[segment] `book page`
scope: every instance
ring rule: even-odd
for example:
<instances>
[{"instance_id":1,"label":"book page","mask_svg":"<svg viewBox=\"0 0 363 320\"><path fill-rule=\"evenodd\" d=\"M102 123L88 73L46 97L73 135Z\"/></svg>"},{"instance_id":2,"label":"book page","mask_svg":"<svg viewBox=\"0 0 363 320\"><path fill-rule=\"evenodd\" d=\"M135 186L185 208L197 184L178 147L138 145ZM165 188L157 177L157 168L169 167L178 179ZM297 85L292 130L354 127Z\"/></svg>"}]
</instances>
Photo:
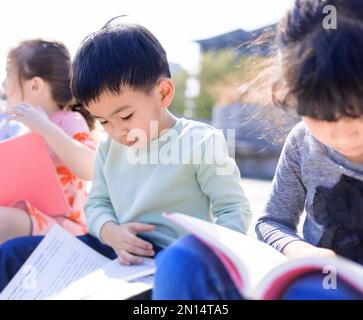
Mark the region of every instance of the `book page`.
<instances>
[{"instance_id":1,"label":"book page","mask_svg":"<svg viewBox=\"0 0 363 320\"><path fill-rule=\"evenodd\" d=\"M123 300L153 288L153 275L155 272L155 267L154 260L149 258L143 258L142 264L129 266L121 265L118 260L114 260L106 264L101 268L77 281L71 285L59 294L54 297L54 299L65 300L93 299L102 300L109 300L113 299L118 300Z\"/></svg>"},{"instance_id":2,"label":"book page","mask_svg":"<svg viewBox=\"0 0 363 320\"><path fill-rule=\"evenodd\" d=\"M57 225L55 225L47 236L44 238L36 249L0 295L0 299L7 300L49 299L54 296L72 283L92 272L100 268L111 260L101 255L89 247Z\"/></svg>"},{"instance_id":3,"label":"book page","mask_svg":"<svg viewBox=\"0 0 363 320\"><path fill-rule=\"evenodd\" d=\"M344 281L363 294L363 267L359 264L342 257L337 256L335 257L307 257L292 259L270 272L259 284L255 291L255 296L261 299L279 299L288 286L297 279L310 273L326 274L328 288L333 289L329 286L335 283L338 288L337 279L345 280Z\"/></svg>"},{"instance_id":4,"label":"book page","mask_svg":"<svg viewBox=\"0 0 363 320\"><path fill-rule=\"evenodd\" d=\"M216 254L221 259L221 252L230 260L231 264L227 264L221 260L224 264L231 275L237 287L244 296L249 296L253 295L253 290L262 279L272 270L277 266L287 261L286 257L273 248L266 244L240 233L212 223L195 218L183 214L176 213L172 214L165 214L166 218L176 223L193 234L211 247L217 249ZM233 266L237 269L242 279L241 283L235 279Z\"/></svg>"}]
</instances>

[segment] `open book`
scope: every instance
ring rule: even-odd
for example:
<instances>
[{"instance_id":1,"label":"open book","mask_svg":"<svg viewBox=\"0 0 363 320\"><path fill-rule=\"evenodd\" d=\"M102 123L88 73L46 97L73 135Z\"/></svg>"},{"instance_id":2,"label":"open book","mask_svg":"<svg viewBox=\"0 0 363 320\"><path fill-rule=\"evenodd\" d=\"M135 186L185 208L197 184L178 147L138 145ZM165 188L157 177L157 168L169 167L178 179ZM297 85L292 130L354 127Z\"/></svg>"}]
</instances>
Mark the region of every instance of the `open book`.
<instances>
[{"instance_id":1,"label":"open book","mask_svg":"<svg viewBox=\"0 0 363 320\"><path fill-rule=\"evenodd\" d=\"M10 206L15 202L21 200L29 200L33 205L46 214L53 216L61 215L70 210L69 206L62 189L55 168L48 152L48 147L43 138L39 135L35 133L29 133L2 141L0 141L0 157L1 161L0 170L0 206Z\"/></svg>"},{"instance_id":2,"label":"open book","mask_svg":"<svg viewBox=\"0 0 363 320\"><path fill-rule=\"evenodd\" d=\"M280 299L282 295L292 282L303 276L313 272L320 272L327 273L333 271L342 279L363 294L363 267L360 265L340 257L334 258L319 258L313 257L290 260L282 254L270 246L262 242L242 234L218 225L185 215L178 213L172 214L163 214L165 218L170 220L194 235L207 245L214 252L224 265L242 296L247 299Z\"/></svg>"},{"instance_id":3,"label":"open book","mask_svg":"<svg viewBox=\"0 0 363 320\"><path fill-rule=\"evenodd\" d=\"M116 260L111 260L101 255L57 225L55 225L50 232L42 241L0 295L0 300L26 300L57 299L62 300L91 299L127 299L152 289L155 268L153 259L145 258L142 264L133 266L123 266Z\"/></svg>"}]
</instances>

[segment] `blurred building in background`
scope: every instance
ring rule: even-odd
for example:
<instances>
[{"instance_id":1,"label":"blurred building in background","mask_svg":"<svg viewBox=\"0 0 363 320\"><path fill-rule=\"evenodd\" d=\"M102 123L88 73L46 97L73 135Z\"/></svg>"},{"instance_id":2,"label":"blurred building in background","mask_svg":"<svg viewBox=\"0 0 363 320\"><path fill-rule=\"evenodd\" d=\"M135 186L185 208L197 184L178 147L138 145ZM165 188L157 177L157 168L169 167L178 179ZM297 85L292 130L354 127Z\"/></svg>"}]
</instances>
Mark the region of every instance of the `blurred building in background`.
<instances>
[{"instance_id":1,"label":"blurred building in background","mask_svg":"<svg viewBox=\"0 0 363 320\"><path fill-rule=\"evenodd\" d=\"M227 129L233 129L235 134L235 149L230 151L235 157L243 177L265 179L272 179L275 171L284 140L289 131L300 118L285 114L280 110L269 110L262 106L242 103L240 97L240 90L250 79L255 77L274 52L275 35L277 24L250 31L236 30L207 39L195 40L200 45L201 59L197 74L191 75L179 65L170 63L170 67L176 88L174 100L169 110L178 115L209 123L227 133ZM191 79L198 84L197 94L188 94L188 84Z\"/></svg>"},{"instance_id":2,"label":"blurred building in background","mask_svg":"<svg viewBox=\"0 0 363 320\"><path fill-rule=\"evenodd\" d=\"M277 25L273 24L262 28L251 31L246 31L242 29L239 29L223 34L208 39L198 40L195 41L200 45L202 53L205 53L211 50L218 51L230 48L234 50L237 56L249 56L254 55L267 56L270 54L273 44L273 40Z\"/></svg>"},{"instance_id":3,"label":"blurred building in background","mask_svg":"<svg viewBox=\"0 0 363 320\"><path fill-rule=\"evenodd\" d=\"M241 172L242 177L264 179L272 179L274 175L277 164L286 136L290 130L300 119L282 111L271 114L257 106L255 106L236 102L228 105L214 107L211 123L216 128L222 129L227 139L229 138L227 129L231 130L235 136L234 145L230 146L230 154L234 156L237 164ZM284 116L283 122L279 116Z\"/></svg>"},{"instance_id":4,"label":"blurred building in background","mask_svg":"<svg viewBox=\"0 0 363 320\"><path fill-rule=\"evenodd\" d=\"M235 134L234 156L243 177L269 179L273 178L281 150L287 134L299 119L290 115L281 122L279 117L287 117L281 110L271 114L260 106L241 103L238 94L238 86L243 84L248 69L248 77L253 77L251 70L257 73L259 64L269 57L273 53L276 25L269 26L248 32L240 29L208 39L197 40L201 47L201 51L205 58L213 60L205 67L210 69L220 64L225 67L228 63L222 63L220 59L226 59L225 55L229 52L229 65L235 64L223 75L220 69L218 73L221 81L206 90L214 90L214 96L210 120L212 125L223 130L226 136L228 129L233 129ZM251 68L251 64L257 66ZM213 94L209 95L213 98Z\"/></svg>"}]
</instances>

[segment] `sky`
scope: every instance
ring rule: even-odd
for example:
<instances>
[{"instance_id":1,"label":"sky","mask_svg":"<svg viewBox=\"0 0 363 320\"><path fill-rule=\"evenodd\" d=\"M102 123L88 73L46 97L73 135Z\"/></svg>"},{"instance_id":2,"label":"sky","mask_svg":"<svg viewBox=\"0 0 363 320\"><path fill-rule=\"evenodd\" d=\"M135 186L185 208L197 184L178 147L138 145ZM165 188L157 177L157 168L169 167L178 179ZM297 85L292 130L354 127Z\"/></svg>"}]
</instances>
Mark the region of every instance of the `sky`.
<instances>
[{"instance_id":1,"label":"sky","mask_svg":"<svg viewBox=\"0 0 363 320\"><path fill-rule=\"evenodd\" d=\"M178 63L192 74L197 72L199 60L199 46L193 41L213 37L237 29L251 30L277 22L284 14L293 0L186 0L180 1L168 0L27 0L2 0L0 11L0 80L4 78L5 73L6 55L9 49L22 40L35 37L50 38L62 41L68 48L73 56L84 37L102 27L109 19L120 14L130 15L123 21L140 23L149 29L159 40L166 50L170 62Z\"/></svg>"}]
</instances>

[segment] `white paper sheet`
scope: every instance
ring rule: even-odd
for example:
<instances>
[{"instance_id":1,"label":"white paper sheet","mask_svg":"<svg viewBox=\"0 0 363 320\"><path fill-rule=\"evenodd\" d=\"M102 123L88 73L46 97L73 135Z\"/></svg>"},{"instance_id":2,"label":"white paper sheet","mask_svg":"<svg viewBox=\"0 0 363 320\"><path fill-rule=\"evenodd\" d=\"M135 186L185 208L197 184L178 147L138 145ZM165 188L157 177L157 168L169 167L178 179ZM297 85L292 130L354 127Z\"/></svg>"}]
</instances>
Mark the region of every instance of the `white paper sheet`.
<instances>
[{"instance_id":1,"label":"white paper sheet","mask_svg":"<svg viewBox=\"0 0 363 320\"><path fill-rule=\"evenodd\" d=\"M98 289L103 289L111 284L115 291L118 283L121 291L129 285L128 281L132 280L152 274L155 269L152 259L146 259L142 265L129 267L120 265L117 261L113 261L101 255L94 250L83 243L60 227L56 225L51 231L42 241L36 249L0 295L0 299L5 300L15 300L52 299L56 298L71 299L84 299L98 293ZM127 293L119 296L128 298ZM132 289L128 290L132 293Z\"/></svg>"},{"instance_id":2,"label":"white paper sheet","mask_svg":"<svg viewBox=\"0 0 363 320\"><path fill-rule=\"evenodd\" d=\"M139 265L129 266L122 265L116 260L109 262L99 269L72 284L58 295L53 298L55 299L64 300L107 299L126 299L132 296L148 290L152 288L153 278L153 274L155 271L154 261L152 259L144 258L143 263Z\"/></svg>"}]
</instances>

